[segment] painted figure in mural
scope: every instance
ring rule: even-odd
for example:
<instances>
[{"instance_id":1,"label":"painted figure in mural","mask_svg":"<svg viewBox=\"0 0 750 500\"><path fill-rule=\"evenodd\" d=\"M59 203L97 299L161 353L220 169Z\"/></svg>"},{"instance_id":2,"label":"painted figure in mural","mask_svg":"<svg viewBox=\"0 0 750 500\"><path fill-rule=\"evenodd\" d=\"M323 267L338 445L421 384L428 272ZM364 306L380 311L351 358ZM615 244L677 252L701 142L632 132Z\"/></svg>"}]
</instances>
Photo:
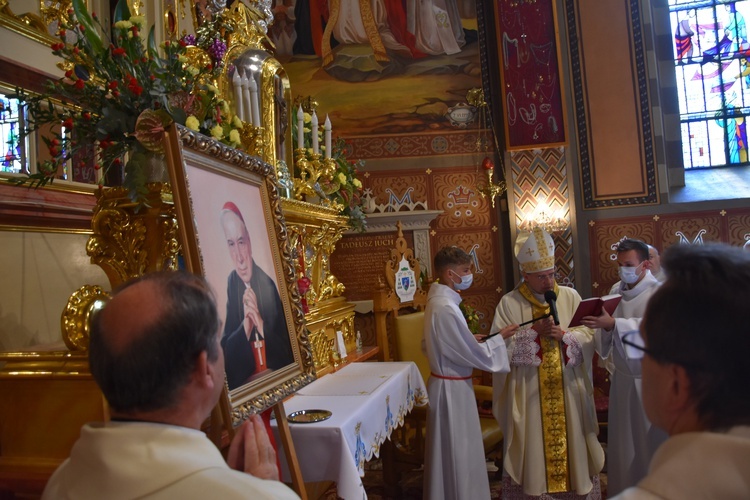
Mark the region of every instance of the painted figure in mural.
<instances>
[{"instance_id":1,"label":"painted figure in mural","mask_svg":"<svg viewBox=\"0 0 750 500\"><path fill-rule=\"evenodd\" d=\"M227 294L227 312L221 344L224 351L228 387L232 390L246 383L254 376L289 365L294 362L291 343L285 321L281 300L275 283L255 262L252 256L252 247L246 224L237 206L230 201L223 205L220 218L231 258L235 268L228 277Z\"/></svg>"},{"instance_id":2,"label":"painted figure in mural","mask_svg":"<svg viewBox=\"0 0 750 500\"><path fill-rule=\"evenodd\" d=\"M645 415L640 398L642 390L641 377L641 356L639 352L636 358L622 343L622 338L640 339L638 330L649 299L656 291L661 283L650 273L651 263L648 246L640 240L624 238L616 248L618 269L621 280L613 285L608 294L620 294L622 299L611 316L603 309L601 316L585 316L582 320L583 324L595 330L595 338L597 350L612 372L608 411L608 484L607 491L609 495L614 495L638 483L648 473L648 466L655 451L668 437L662 430L652 426Z\"/></svg>"},{"instance_id":3,"label":"painted figure in mural","mask_svg":"<svg viewBox=\"0 0 750 500\"><path fill-rule=\"evenodd\" d=\"M717 125L724 128L726 134L729 157L727 159L727 164L736 164L743 163L748 161L748 143L746 121L744 117L740 115L735 116L730 114L727 118L721 118L716 120ZM734 109L736 109L737 93L731 92L727 97L727 108L728 114Z\"/></svg>"},{"instance_id":4,"label":"painted figure in mural","mask_svg":"<svg viewBox=\"0 0 750 500\"><path fill-rule=\"evenodd\" d=\"M490 490L484 455L481 428L472 378L474 368L489 371L509 371L504 337L512 335L518 326L514 324L507 325L498 336L480 342L473 336L459 307L462 299L458 291L468 289L472 283L472 257L458 247L444 247L434 256L434 268L439 280L431 285L425 312L424 341L431 372L428 382L429 405L425 456L424 497L433 500L490 499Z\"/></svg>"},{"instance_id":5,"label":"painted figure in mural","mask_svg":"<svg viewBox=\"0 0 750 500\"><path fill-rule=\"evenodd\" d=\"M273 23L269 27L269 35L276 47L276 55L292 55L294 46L297 36L295 29L295 9L294 0L274 0L272 11L274 15Z\"/></svg>"},{"instance_id":6,"label":"painted figure in mural","mask_svg":"<svg viewBox=\"0 0 750 500\"><path fill-rule=\"evenodd\" d=\"M419 59L428 55L455 54L461 51L466 42L459 8L455 1L441 0L432 0L404 3L399 0L372 0L363 2L334 0L298 0L295 6L296 28L299 37L294 45L294 54L318 55L323 58L323 65L333 62L332 49L339 45L369 45L377 61L388 62L393 54L408 59Z\"/></svg>"},{"instance_id":7,"label":"painted figure in mural","mask_svg":"<svg viewBox=\"0 0 750 500\"><path fill-rule=\"evenodd\" d=\"M499 422L504 435L503 472L503 496L507 498L521 498L525 495L551 497L601 499L599 474L604 464L604 452L598 440L598 429L591 378L594 349L594 331L586 327L567 327L582 297L572 288L557 285L555 278L554 243L551 236L539 227L529 233L521 233L516 240L515 253L521 268L523 280L513 291L504 295L496 309L491 332L501 331L506 325L532 322L522 327L506 341L510 372L493 374L493 413Z\"/></svg>"}]
</instances>

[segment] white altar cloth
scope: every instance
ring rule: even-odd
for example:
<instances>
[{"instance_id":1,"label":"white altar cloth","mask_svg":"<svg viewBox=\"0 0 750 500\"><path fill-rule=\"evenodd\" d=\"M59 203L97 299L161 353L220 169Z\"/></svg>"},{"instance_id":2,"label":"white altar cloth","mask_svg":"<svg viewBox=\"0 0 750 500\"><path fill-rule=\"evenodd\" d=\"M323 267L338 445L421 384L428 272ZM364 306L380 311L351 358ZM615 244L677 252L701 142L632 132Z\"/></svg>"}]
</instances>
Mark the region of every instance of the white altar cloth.
<instances>
[{"instance_id":1,"label":"white altar cloth","mask_svg":"<svg viewBox=\"0 0 750 500\"><path fill-rule=\"evenodd\" d=\"M419 406L427 404L427 394L424 382L414 362L367 362L351 364L319 379L300 390L296 395L284 402L285 412L289 414L295 411L314 409L330 410L333 414L328 420L314 423L289 423L294 445L304 481L333 480L337 482L338 495L346 500L367 498L361 479L364 474L364 463L379 454L382 443L389 438L393 430L404 424L404 416L411 411L415 404ZM290 481L286 460L283 456L281 460L284 481ZM278 441L276 422L271 422ZM279 453L283 455L283 448L279 446Z\"/></svg>"}]
</instances>

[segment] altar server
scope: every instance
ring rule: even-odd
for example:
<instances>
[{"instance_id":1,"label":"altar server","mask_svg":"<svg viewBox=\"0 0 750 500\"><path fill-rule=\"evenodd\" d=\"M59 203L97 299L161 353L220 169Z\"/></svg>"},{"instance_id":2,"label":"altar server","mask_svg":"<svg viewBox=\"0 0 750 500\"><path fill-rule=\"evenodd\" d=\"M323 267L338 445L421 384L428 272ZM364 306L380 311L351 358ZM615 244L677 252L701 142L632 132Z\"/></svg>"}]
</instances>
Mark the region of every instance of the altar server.
<instances>
[{"instance_id":1,"label":"altar server","mask_svg":"<svg viewBox=\"0 0 750 500\"><path fill-rule=\"evenodd\" d=\"M424 340L431 371L428 383L429 406L426 445L424 491L424 497L431 500L454 499L490 499L490 492L477 405L472 385L472 375L474 368L490 371L508 371L508 361L503 336L511 335L518 325L509 325L503 329L502 334L482 342L473 336L459 307L462 299L458 292L468 289L472 283L472 258L458 247L444 247L434 257L434 269L439 279L429 290L425 318Z\"/></svg>"}]
</instances>

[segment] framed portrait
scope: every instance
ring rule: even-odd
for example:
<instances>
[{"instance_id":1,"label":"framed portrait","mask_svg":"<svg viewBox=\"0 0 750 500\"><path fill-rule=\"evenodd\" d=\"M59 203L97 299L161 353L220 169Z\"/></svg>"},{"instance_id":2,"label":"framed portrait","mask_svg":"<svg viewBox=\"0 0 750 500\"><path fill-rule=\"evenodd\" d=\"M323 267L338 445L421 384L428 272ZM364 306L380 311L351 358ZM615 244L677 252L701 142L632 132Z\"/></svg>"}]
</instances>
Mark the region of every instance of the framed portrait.
<instances>
[{"instance_id":1,"label":"framed portrait","mask_svg":"<svg viewBox=\"0 0 750 500\"><path fill-rule=\"evenodd\" d=\"M226 401L233 425L237 425L253 414L260 412L292 394L315 379L311 350L307 337L284 220L273 167L259 159L175 124L167 132L166 155L186 267L188 271L203 275L214 290L222 323L221 343L224 355L226 378Z\"/></svg>"}]
</instances>

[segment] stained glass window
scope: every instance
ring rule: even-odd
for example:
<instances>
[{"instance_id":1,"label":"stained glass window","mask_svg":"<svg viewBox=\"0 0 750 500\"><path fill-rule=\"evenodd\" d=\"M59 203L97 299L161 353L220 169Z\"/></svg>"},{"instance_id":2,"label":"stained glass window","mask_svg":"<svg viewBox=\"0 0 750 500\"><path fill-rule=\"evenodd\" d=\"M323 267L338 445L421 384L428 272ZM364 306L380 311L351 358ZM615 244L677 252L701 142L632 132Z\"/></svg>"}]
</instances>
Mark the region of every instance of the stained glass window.
<instances>
[{"instance_id":1,"label":"stained glass window","mask_svg":"<svg viewBox=\"0 0 750 500\"><path fill-rule=\"evenodd\" d=\"M749 163L748 148L747 118L750 114L750 48L745 18L750 19L750 1L694 0L669 0L670 17L674 44L674 65L677 83L684 165L686 169L711 167L744 165Z\"/></svg>"},{"instance_id":2,"label":"stained glass window","mask_svg":"<svg viewBox=\"0 0 750 500\"><path fill-rule=\"evenodd\" d=\"M18 100L9 98L4 94L0 93L0 137L2 141L0 144L0 172L6 172L19 173L25 170L26 161L25 158L25 148L22 148L19 136L19 128L22 122L19 113Z\"/></svg>"}]
</instances>

